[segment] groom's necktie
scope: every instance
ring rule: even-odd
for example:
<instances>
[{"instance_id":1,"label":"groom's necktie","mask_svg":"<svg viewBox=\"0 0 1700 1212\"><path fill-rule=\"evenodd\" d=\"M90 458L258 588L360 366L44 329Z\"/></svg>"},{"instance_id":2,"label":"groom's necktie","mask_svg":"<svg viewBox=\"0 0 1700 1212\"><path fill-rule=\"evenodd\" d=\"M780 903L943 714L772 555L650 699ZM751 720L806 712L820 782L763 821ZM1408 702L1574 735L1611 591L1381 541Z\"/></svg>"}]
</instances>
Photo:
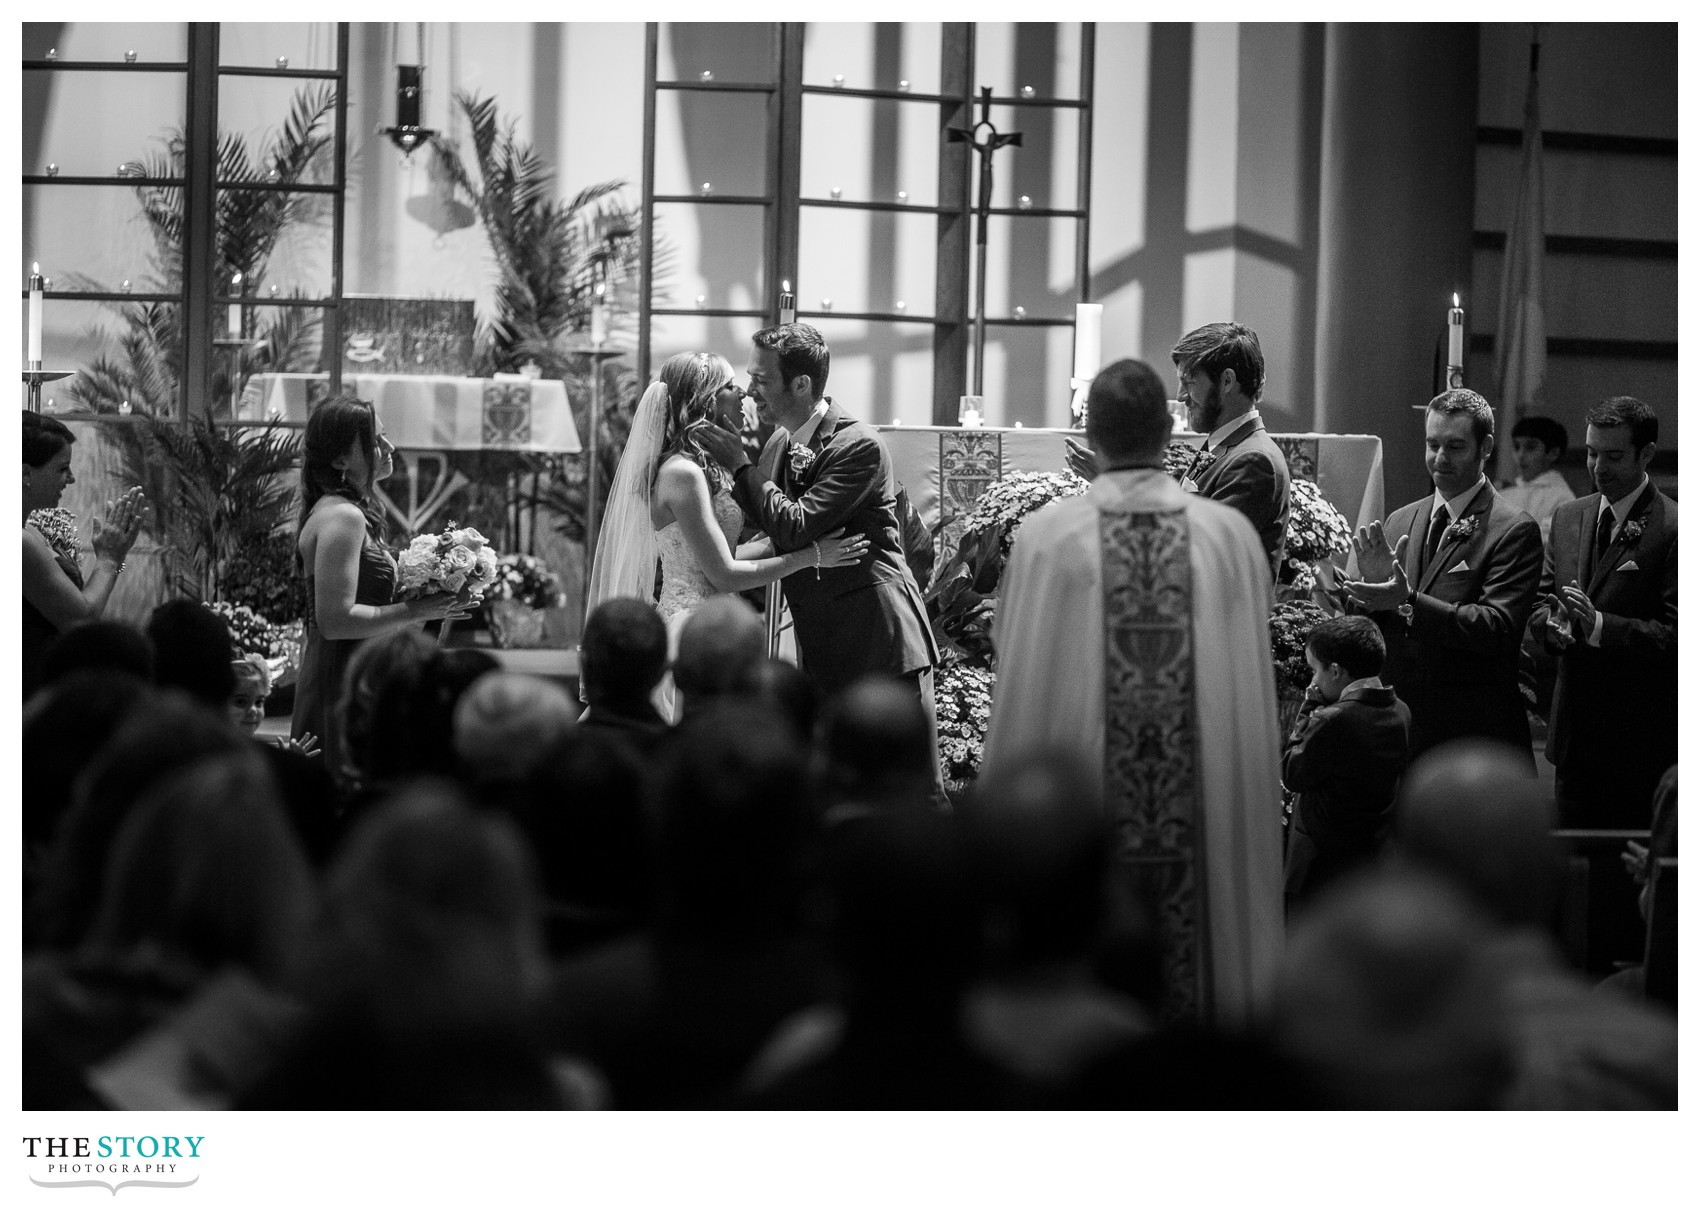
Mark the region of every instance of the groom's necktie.
<instances>
[{"instance_id":1,"label":"groom's necktie","mask_svg":"<svg viewBox=\"0 0 1700 1212\"><path fill-rule=\"evenodd\" d=\"M1450 521L1449 511L1443 507L1435 509L1425 543L1424 556L1425 569L1433 560L1440 544L1444 532Z\"/></svg>"},{"instance_id":2,"label":"groom's necktie","mask_svg":"<svg viewBox=\"0 0 1700 1212\"><path fill-rule=\"evenodd\" d=\"M1596 545L1596 561L1603 558L1611 542L1615 519L1614 513L1609 506L1602 505L1599 522Z\"/></svg>"}]
</instances>

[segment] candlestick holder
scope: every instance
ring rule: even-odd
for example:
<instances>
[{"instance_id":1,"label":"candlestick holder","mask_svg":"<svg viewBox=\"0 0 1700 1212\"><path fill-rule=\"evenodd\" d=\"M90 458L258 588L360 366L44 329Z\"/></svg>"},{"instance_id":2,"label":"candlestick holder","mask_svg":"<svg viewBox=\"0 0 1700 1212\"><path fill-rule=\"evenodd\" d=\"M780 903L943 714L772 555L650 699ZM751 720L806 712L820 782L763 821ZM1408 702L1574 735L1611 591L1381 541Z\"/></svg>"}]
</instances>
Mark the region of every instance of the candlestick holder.
<instances>
[{"instance_id":1,"label":"candlestick holder","mask_svg":"<svg viewBox=\"0 0 1700 1212\"><path fill-rule=\"evenodd\" d=\"M1464 376L1462 366L1454 365L1448 365L1446 379L1448 389L1459 389L1464 387Z\"/></svg>"},{"instance_id":2,"label":"candlestick holder","mask_svg":"<svg viewBox=\"0 0 1700 1212\"><path fill-rule=\"evenodd\" d=\"M31 361L28 368L22 372L22 380L28 387L29 408L36 413L41 413L41 388L43 383L61 380L76 373L75 371L46 371L41 368L41 361Z\"/></svg>"}]
</instances>

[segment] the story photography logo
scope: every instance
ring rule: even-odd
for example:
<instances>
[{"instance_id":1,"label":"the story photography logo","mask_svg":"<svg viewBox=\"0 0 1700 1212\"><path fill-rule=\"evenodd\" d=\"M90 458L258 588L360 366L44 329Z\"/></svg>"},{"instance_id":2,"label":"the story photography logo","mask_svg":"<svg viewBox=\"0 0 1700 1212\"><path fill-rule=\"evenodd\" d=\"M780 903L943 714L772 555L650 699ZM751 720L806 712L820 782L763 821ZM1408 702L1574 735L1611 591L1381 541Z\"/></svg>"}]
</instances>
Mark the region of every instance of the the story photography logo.
<instances>
[{"instance_id":1,"label":"the story photography logo","mask_svg":"<svg viewBox=\"0 0 1700 1212\"><path fill-rule=\"evenodd\" d=\"M127 1134L108 1133L97 1135L24 1135L21 1139L21 1155L30 1184L50 1191L100 1187L115 1196L126 1188L188 1188L199 1180L206 1139L204 1135L157 1133Z\"/></svg>"}]
</instances>

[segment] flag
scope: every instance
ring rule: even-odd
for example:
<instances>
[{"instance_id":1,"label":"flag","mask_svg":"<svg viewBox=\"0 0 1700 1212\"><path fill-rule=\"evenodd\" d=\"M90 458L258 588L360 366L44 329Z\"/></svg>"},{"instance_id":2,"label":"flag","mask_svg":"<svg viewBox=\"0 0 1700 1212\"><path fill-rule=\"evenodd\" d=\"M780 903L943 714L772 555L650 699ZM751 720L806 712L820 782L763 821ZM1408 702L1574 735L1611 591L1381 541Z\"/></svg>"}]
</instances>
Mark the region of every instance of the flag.
<instances>
[{"instance_id":1,"label":"flag","mask_svg":"<svg viewBox=\"0 0 1700 1212\"><path fill-rule=\"evenodd\" d=\"M1542 172L1542 146L1538 86L1538 41L1531 45L1530 69L1526 97L1520 178L1515 208L1506 240L1495 345L1496 380L1504 433L1522 416L1539 409L1538 402L1546 375L1546 332L1543 283L1544 235Z\"/></svg>"}]
</instances>

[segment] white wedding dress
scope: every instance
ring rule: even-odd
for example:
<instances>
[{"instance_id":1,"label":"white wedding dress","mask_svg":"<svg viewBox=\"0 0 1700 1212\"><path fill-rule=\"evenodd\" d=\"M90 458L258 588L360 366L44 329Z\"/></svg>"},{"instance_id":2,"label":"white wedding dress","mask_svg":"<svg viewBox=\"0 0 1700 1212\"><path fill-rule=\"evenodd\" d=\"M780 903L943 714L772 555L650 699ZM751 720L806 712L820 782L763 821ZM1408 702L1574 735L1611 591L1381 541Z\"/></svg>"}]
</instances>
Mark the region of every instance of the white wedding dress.
<instances>
[{"instance_id":1,"label":"white wedding dress","mask_svg":"<svg viewBox=\"0 0 1700 1212\"><path fill-rule=\"evenodd\" d=\"M717 592L704 574L676 520L655 531L656 546L662 573L662 584L656 607L667 627L669 667L677 657L680 637L685 622L696 607ZM723 489L713 495L711 506L716 521L726 539L728 549L735 553L743 523L742 511L728 490ZM672 675L669 671L658 686L652 700L663 716L671 722L677 722L680 713Z\"/></svg>"}]
</instances>

